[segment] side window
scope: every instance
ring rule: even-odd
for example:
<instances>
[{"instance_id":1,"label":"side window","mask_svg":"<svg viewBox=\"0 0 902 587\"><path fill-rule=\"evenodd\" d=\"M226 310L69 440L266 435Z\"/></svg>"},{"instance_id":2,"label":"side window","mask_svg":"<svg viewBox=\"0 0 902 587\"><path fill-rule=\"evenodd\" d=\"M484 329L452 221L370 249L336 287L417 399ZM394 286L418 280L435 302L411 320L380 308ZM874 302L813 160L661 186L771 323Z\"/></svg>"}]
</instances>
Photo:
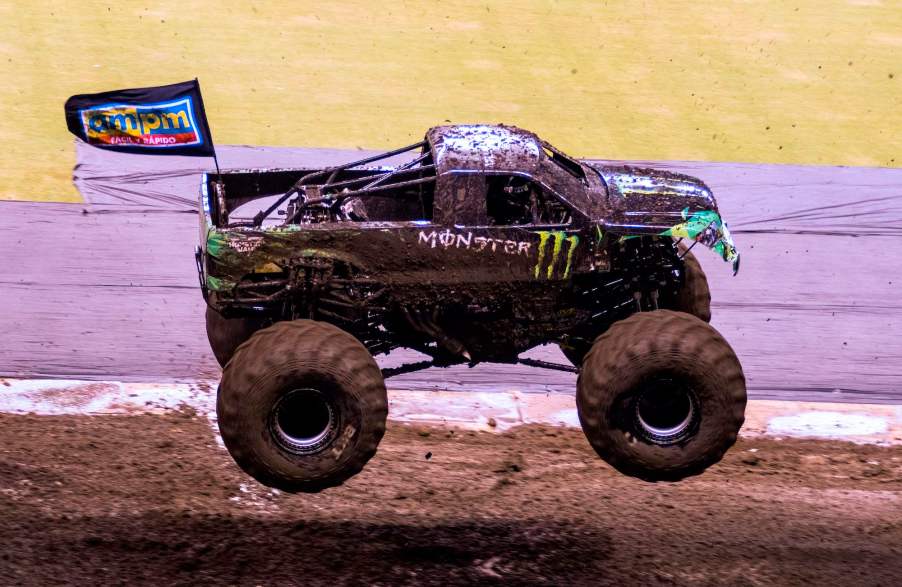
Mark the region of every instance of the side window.
<instances>
[{"instance_id":1,"label":"side window","mask_svg":"<svg viewBox=\"0 0 902 587\"><path fill-rule=\"evenodd\" d=\"M548 193L537 182L515 175L499 175L487 177L486 210L490 225L565 224L569 224L571 220L570 210L553 195Z\"/></svg>"},{"instance_id":2,"label":"side window","mask_svg":"<svg viewBox=\"0 0 902 587\"><path fill-rule=\"evenodd\" d=\"M532 224L534 219L533 203L535 199L533 195L535 187L532 181L518 176L510 175L500 175L487 177L486 207L490 225L517 225Z\"/></svg>"}]
</instances>

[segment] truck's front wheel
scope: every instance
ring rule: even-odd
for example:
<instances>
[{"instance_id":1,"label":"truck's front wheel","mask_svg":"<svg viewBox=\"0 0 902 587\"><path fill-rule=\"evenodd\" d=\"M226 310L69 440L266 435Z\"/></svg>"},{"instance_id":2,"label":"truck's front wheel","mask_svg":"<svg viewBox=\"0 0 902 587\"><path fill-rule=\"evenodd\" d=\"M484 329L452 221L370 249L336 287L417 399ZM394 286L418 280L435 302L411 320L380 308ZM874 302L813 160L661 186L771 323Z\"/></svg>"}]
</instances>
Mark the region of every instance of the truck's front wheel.
<instances>
[{"instance_id":1,"label":"truck's front wheel","mask_svg":"<svg viewBox=\"0 0 902 587\"><path fill-rule=\"evenodd\" d=\"M384 433L387 410L387 395L381 371L366 348L353 336L330 324L308 320L278 322L256 333L237 349L224 371L217 398L218 423L224 443L237 464L246 472L263 484L290 492L315 492L340 484L360 471L373 455Z\"/></svg>"},{"instance_id":2,"label":"truck's front wheel","mask_svg":"<svg viewBox=\"0 0 902 587\"><path fill-rule=\"evenodd\" d=\"M739 362L731 347L715 329L698 318L681 312L658 310L636 314L616 323L596 340L584 361L577 385L577 408L583 431L598 454L620 472L649 481L674 481L699 473L720 460L728 448L734 444L743 421L746 402L745 379Z\"/></svg>"}]
</instances>

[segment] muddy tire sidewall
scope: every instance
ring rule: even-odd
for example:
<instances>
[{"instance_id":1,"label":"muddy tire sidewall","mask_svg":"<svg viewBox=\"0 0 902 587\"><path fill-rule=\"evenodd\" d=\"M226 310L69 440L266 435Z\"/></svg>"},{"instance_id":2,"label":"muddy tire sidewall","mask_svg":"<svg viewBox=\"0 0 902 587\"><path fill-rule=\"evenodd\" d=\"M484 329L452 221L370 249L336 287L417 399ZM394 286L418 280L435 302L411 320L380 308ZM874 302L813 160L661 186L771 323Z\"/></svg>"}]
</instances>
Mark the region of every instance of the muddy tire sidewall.
<instances>
[{"instance_id":1,"label":"muddy tire sidewall","mask_svg":"<svg viewBox=\"0 0 902 587\"><path fill-rule=\"evenodd\" d=\"M351 335L331 325L307 320L279 323L255 334L237 350L224 372L217 399L217 411L220 430L227 448L242 469L265 485L292 492L314 492L340 484L360 471L373 454L384 433L387 410L387 397L381 371L365 347ZM276 423L282 405L291 394L313 393L330 407L330 430L322 440L301 450L292 446Z\"/></svg>"},{"instance_id":2,"label":"muddy tire sidewall","mask_svg":"<svg viewBox=\"0 0 902 587\"><path fill-rule=\"evenodd\" d=\"M739 361L730 346L714 328L698 318L679 312L659 310L634 315L615 324L597 340L585 358L577 386L577 407L583 431L598 454L620 472L649 481L674 481L700 473L722 458L727 449L734 444L743 421L746 402L745 380ZM637 421L635 409L637 397L647 381L661 377L688 384L697 418L689 432L677 441L664 445L647 440Z\"/></svg>"}]
</instances>

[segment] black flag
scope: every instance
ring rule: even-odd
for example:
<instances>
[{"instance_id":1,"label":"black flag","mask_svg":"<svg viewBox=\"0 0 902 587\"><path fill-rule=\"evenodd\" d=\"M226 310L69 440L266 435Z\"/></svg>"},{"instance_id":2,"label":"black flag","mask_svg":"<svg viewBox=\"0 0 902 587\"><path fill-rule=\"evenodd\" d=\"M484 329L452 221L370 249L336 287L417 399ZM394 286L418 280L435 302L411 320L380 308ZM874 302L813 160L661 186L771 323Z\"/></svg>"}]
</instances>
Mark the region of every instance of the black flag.
<instances>
[{"instance_id":1,"label":"black flag","mask_svg":"<svg viewBox=\"0 0 902 587\"><path fill-rule=\"evenodd\" d=\"M118 90L108 92L72 96L66 101L65 110L68 130L89 144L101 148L132 153L201 156L215 156L211 133L206 118L198 82L195 80L166 86Z\"/></svg>"}]
</instances>

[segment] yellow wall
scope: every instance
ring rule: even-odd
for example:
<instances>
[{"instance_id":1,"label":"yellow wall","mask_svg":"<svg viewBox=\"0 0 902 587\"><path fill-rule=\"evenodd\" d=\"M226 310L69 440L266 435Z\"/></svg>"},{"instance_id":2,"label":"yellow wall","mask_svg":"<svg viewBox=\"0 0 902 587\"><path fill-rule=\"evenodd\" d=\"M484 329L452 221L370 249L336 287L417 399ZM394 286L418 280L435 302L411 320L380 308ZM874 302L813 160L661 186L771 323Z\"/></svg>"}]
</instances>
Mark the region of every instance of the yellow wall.
<instances>
[{"instance_id":1,"label":"yellow wall","mask_svg":"<svg viewBox=\"0 0 902 587\"><path fill-rule=\"evenodd\" d=\"M412 2L357 0L341 2L224 2L189 0L138 3L85 0L70 3L0 0L0 145L0 198L78 199L70 181L73 153L61 106L70 94L170 83L199 76L217 143L382 148L418 139L429 125L445 122L506 122L529 128L576 156L900 167L902 153L902 2L814 0L725 2L720 0L670 1L474 1Z\"/></svg>"}]
</instances>

